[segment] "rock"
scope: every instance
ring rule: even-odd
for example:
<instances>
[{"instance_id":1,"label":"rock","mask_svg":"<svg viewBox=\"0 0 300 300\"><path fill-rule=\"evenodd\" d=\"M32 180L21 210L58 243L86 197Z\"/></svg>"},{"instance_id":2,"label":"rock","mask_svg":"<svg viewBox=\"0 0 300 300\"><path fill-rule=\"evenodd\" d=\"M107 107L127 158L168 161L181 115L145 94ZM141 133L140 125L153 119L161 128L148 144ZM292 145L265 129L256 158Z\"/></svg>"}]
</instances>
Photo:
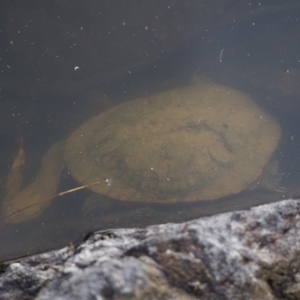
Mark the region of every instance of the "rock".
<instances>
[{"instance_id":1,"label":"rock","mask_svg":"<svg viewBox=\"0 0 300 300\"><path fill-rule=\"evenodd\" d=\"M4 263L1 267L0 284L0 299L177 299L299 299L300 293L300 260L299 256L300 246L300 224L299 220L300 208L300 200L287 200L256 207L249 210L226 213L178 224L169 224L150 226L144 229L119 229L94 232L82 244L77 247L71 245L63 249Z\"/></svg>"}]
</instances>

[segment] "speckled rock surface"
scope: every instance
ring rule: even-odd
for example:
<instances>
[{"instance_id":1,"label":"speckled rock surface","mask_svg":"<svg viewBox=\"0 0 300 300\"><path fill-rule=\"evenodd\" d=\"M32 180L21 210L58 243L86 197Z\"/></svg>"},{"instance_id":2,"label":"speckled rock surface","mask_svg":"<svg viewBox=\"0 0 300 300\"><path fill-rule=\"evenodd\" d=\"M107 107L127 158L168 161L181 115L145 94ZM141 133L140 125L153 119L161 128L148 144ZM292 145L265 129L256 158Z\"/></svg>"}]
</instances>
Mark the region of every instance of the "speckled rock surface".
<instances>
[{"instance_id":1,"label":"speckled rock surface","mask_svg":"<svg viewBox=\"0 0 300 300\"><path fill-rule=\"evenodd\" d=\"M241 211L223 214L191 221L186 223L152 226L145 229L121 229L92 233L83 244L76 248L70 246L60 250L30 257L2 265L0 277L0 299L151 299L300 299L300 224L299 220L300 208L300 200L286 200L278 203L259 206L248 211Z\"/></svg>"}]
</instances>

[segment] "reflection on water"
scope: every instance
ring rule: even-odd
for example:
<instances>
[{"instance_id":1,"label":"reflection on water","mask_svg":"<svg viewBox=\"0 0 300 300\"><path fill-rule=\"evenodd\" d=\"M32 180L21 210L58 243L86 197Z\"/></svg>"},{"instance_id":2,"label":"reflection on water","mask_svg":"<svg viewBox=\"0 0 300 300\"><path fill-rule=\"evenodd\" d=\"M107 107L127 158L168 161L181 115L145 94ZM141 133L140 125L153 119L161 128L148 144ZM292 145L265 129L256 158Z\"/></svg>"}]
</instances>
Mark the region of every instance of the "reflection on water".
<instances>
[{"instance_id":1,"label":"reflection on water","mask_svg":"<svg viewBox=\"0 0 300 300\"><path fill-rule=\"evenodd\" d=\"M97 1L90 0L90 6L79 3L73 6L26 6L20 1L13 6L1 3L5 16L0 37L6 46L0 49L2 70L0 108L0 173L2 208L0 235L0 256L1 260L56 248L71 242L80 242L87 233L95 229L138 226L167 222L176 222L227 211L246 208L299 195L299 102L300 61L298 39L300 27L298 17L300 8L297 1L286 1L283 5L270 0L264 3L240 1L187 1L183 3L172 2L162 5L160 1L154 9L146 4L128 1L125 7L116 7L108 3L99 6ZM259 120L250 122L247 132L238 132L237 126L221 118L224 109L214 110L212 123L224 124L221 134L211 123L206 123L205 132L211 132L210 136L219 136L218 142L194 137L202 142L201 151L210 143L212 150L208 153L211 161L237 156L236 149L226 141L226 132L233 127L239 135L247 135L239 143L247 157L242 156L240 176L248 182L241 187L233 188L238 182L233 179L201 196L201 189L188 197L182 190L183 181L178 181L179 193L171 199L180 199L179 203L164 204L144 201L150 193L137 197L134 192L129 196L122 195L122 189L102 196L85 190L46 201L53 193L64 191L103 177L114 180L108 170L95 177L80 179L66 167L59 176L64 163L63 155L52 155L56 141L65 141L76 128L94 116L126 101L185 86L191 82L195 72L208 76L214 82L242 92L255 101L264 117L270 115L282 132L278 145L278 131L274 128L250 145L248 141ZM260 187L264 180L254 180L262 171L255 171L250 180L246 175L253 166L252 155L257 162L265 155L278 165L282 188L268 190L247 185L252 181ZM131 146L140 150L139 156L132 150L126 155L130 158L131 173L143 172L142 155L149 155L150 144L143 150L138 140L148 140L150 131L136 132L138 139ZM116 134L102 142L102 149L122 136L126 147L128 129L121 127ZM8 223L13 206L20 210L40 200L43 204L32 207ZM118 156L114 156L114 171L124 165L126 159L119 156L126 152L121 145ZM167 119L174 117L174 111L167 117L158 117L152 122L165 122L164 128L174 127ZM189 116L189 135L201 127L192 126L195 109ZM179 104L175 120L179 120L188 99ZM161 162L153 161L153 155L159 155L159 147L148 160L160 166ZM263 146L273 139L277 142L268 150ZM205 176L200 185L209 180L219 182L217 178ZM121 183L134 186L130 178L122 178ZM51 160L41 172L41 167L50 155ZM178 143L186 138L186 134L178 134ZM179 172L177 168L169 177L176 178ZM219 103L226 106L227 101L223 96ZM204 155L201 160L202 169L206 168ZM42 28L43 40L35 28ZM120 114L118 120L131 123ZM60 142L60 152L64 151L64 142ZM219 198L221 194L227 197L211 201L205 200ZM259 169L264 169L266 163L262 162ZM178 146L173 141L172 152ZM110 197L126 199L120 202ZM259 157L254 157L255 152L262 153ZM188 164L180 172L187 172ZM45 177L47 181L39 181L39 177ZM219 148L222 138L226 142ZM194 201L196 196L204 201ZM35 24L26 23L30 18ZM196 173L189 181L196 180ZM203 118L208 119L208 110ZM185 199L194 200L185 204ZM156 139L150 145L155 147ZM165 138L167 143L171 133ZM151 183L147 188L153 190ZM229 186L229 192L223 192Z\"/></svg>"}]
</instances>

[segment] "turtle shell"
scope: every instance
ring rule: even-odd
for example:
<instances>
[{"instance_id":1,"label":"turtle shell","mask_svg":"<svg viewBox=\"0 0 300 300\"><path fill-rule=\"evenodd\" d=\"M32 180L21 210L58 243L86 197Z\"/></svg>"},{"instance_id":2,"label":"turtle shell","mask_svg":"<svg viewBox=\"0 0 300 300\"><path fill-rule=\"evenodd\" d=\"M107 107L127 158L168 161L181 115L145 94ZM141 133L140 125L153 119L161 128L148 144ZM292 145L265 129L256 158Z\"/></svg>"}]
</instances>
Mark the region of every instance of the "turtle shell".
<instances>
[{"instance_id":1,"label":"turtle shell","mask_svg":"<svg viewBox=\"0 0 300 300\"><path fill-rule=\"evenodd\" d=\"M81 184L85 184L108 178L110 185L96 185L90 188L96 192L116 199L128 201L163 202L167 203L206 200L211 200L237 193L243 190L261 174L277 146L280 138L280 128L276 122L247 96L230 88L210 83L197 84L163 92L124 103L94 117L75 130L67 140L65 146L65 161L73 177Z\"/></svg>"}]
</instances>

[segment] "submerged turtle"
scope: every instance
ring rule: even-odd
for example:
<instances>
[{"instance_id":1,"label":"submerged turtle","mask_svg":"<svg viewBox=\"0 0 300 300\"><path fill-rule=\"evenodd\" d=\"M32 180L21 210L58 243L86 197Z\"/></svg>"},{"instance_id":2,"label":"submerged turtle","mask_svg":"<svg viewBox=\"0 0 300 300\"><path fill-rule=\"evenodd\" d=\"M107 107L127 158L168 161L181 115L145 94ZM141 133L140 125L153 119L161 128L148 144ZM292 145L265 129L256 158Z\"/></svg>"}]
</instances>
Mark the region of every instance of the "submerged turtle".
<instances>
[{"instance_id":1,"label":"submerged turtle","mask_svg":"<svg viewBox=\"0 0 300 300\"><path fill-rule=\"evenodd\" d=\"M241 93L227 87L205 82L167 91L121 104L92 118L75 130L66 141L64 147L64 159L66 166L72 175L78 182L85 184L107 178L110 184L91 186L92 191L120 200L169 203L176 202L188 202L202 200L211 200L237 193L245 189L258 178L268 163L280 140L280 127L274 120L248 97ZM61 169L58 163L54 164L49 159L53 172ZM55 146L54 153L48 156L55 157L61 146Z\"/></svg>"},{"instance_id":2,"label":"submerged turtle","mask_svg":"<svg viewBox=\"0 0 300 300\"><path fill-rule=\"evenodd\" d=\"M195 85L175 89L121 104L91 119L74 131L65 143L65 160L68 168L75 179L83 184L106 178L112 183L108 185L97 185L90 188L96 192L120 200L154 202L179 202L215 199L242 191L260 175L277 146L280 136L280 129L276 122L250 99L241 93L226 87L208 83L199 83Z\"/></svg>"}]
</instances>

